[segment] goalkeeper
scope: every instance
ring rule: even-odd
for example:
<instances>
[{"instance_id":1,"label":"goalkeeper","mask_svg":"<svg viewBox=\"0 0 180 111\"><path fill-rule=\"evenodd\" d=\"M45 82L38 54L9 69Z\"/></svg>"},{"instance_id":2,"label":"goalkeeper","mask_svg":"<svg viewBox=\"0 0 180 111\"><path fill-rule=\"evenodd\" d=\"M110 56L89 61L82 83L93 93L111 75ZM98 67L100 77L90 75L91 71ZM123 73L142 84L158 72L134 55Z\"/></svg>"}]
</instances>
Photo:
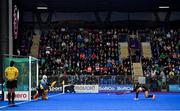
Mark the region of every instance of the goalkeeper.
<instances>
[{"instance_id":1,"label":"goalkeeper","mask_svg":"<svg viewBox=\"0 0 180 111\"><path fill-rule=\"evenodd\" d=\"M40 83L37 89L36 93L33 97L33 99L37 100L39 96L40 97L41 95L42 99L43 100L47 100L48 98L47 99L47 95L49 88L49 87L53 87L56 83L56 81L52 82L51 84L47 82L47 76L45 75L43 75L41 81L40 79Z\"/></svg>"}]
</instances>

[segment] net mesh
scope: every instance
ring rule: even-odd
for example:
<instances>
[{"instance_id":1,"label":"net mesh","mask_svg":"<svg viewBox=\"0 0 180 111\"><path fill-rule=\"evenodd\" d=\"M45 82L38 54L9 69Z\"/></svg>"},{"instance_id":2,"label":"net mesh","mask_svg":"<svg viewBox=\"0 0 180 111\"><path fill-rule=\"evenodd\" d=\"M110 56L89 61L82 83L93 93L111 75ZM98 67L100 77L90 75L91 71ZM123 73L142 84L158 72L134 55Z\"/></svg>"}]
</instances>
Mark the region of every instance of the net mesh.
<instances>
[{"instance_id":1,"label":"net mesh","mask_svg":"<svg viewBox=\"0 0 180 111\"><path fill-rule=\"evenodd\" d=\"M29 72L31 72L31 88L35 89L37 82L37 61L38 63L37 59L33 58L30 59L29 57L12 56L11 57L9 56L4 56L3 59L3 70L4 72L5 68L9 66L11 60L12 62L12 59L15 63L15 67L19 70L19 75L17 79L18 80L17 85L16 91L29 91ZM5 91L8 91L6 90L8 89L4 88ZM31 69L29 68L31 65Z\"/></svg>"}]
</instances>

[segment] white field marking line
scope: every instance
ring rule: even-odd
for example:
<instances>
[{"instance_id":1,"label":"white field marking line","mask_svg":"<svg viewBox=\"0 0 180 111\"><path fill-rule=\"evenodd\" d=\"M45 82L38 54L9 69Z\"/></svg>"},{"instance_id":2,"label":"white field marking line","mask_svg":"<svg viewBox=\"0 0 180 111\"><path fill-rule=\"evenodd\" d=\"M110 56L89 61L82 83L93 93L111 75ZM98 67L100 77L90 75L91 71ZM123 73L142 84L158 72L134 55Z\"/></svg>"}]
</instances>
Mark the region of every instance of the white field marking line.
<instances>
[{"instance_id":1,"label":"white field marking line","mask_svg":"<svg viewBox=\"0 0 180 111\"><path fill-rule=\"evenodd\" d=\"M149 111L149 110L131 110L133 109L129 110L117 110L119 109L111 110L100 110L102 109L98 110L100 109L94 110L95 109L90 110L92 109L86 109L88 110L85 109L80 111ZM42 110L45 111L78 111L80 110ZM161 110L150 110L152 111L180 111L180 110L163 110L159 109ZM2 110L5 111L20 111L18 110ZM31 110L20 110L23 111L33 111ZM35 111L42 111L40 110L32 110Z\"/></svg>"},{"instance_id":2,"label":"white field marking line","mask_svg":"<svg viewBox=\"0 0 180 111\"><path fill-rule=\"evenodd\" d=\"M30 101L21 102L14 104L17 105L29 102L36 101L38 100L32 100ZM47 97L49 98L54 97L62 94L63 93L60 93L58 94L53 95ZM3 106L1 106L0 109L7 107L10 107L7 105Z\"/></svg>"}]
</instances>

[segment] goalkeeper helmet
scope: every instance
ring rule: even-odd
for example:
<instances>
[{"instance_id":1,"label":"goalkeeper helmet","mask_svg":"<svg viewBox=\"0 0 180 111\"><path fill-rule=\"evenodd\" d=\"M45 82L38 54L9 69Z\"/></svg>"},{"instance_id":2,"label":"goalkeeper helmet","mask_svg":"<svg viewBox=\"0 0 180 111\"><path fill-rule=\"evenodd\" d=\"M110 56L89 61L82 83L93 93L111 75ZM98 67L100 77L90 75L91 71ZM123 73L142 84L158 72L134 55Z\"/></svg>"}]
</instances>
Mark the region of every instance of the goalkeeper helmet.
<instances>
[{"instance_id":1,"label":"goalkeeper helmet","mask_svg":"<svg viewBox=\"0 0 180 111\"><path fill-rule=\"evenodd\" d=\"M47 77L48 76L44 75L43 74L42 79L47 82Z\"/></svg>"}]
</instances>

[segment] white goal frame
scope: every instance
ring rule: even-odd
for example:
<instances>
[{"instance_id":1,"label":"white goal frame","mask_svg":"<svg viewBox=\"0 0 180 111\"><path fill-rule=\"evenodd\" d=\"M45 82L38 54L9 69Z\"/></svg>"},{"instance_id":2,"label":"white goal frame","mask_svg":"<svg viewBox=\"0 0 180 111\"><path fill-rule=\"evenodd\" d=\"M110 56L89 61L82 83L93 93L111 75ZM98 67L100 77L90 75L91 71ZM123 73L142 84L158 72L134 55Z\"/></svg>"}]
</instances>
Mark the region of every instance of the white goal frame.
<instances>
[{"instance_id":1,"label":"white goal frame","mask_svg":"<svg viewBox=\"0 0 180 111\"><path fill-rule=\"evenodd\" d=\"M32 70L31 64L32 58L36 60L37 61L36 64L37 68L36 66L36 72L37 70L36 75L36 86L38 86L39 80L39 68L38 59L34 57L30 56L29 57L29 95L28 100L31 101L31 95L32 87L31 89L32 85L31 82L32 84L31 80L32 82L32 77L31 68Z\"/></svg>"}]
</instances>

